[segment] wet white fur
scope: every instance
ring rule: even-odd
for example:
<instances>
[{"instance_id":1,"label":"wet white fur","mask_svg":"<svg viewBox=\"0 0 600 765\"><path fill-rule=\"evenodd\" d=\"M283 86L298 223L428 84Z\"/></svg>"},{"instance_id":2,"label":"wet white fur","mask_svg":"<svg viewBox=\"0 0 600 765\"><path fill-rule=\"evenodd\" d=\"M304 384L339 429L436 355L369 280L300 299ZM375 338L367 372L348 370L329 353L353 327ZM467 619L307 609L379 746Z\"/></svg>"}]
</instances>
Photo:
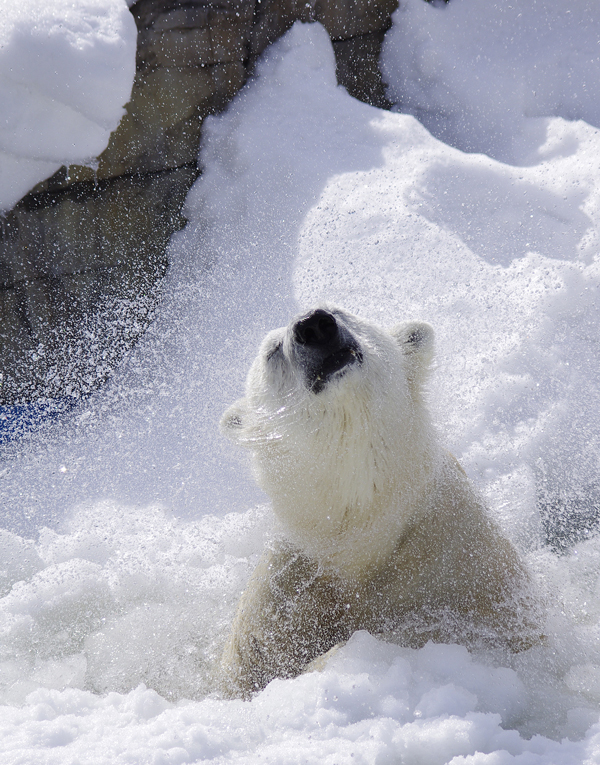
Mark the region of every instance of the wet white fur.
<instances>
[{"instance_id":1,"label":"wet white fur","mask_svg":"<svg viewBox=\"0 0 600 765\"><path fill-rule=\"evenodd\" d=\"M291 541L312 558L350 578L361 577L389 558L407 526L417 523L430 509L428 502L440 462L440 452L423 398L423 386L433 353L433 330L427 324L412 322L398 325L388 332L336 308L326 307L355 336L363 356L363 363L343 370L318 395L307 390L292 351L292 325L268 333L248 374L245 397L226 410L221 426L230 437L251 450L257 482L271 498L274 510Z\"/></svg>"}]
</instances>

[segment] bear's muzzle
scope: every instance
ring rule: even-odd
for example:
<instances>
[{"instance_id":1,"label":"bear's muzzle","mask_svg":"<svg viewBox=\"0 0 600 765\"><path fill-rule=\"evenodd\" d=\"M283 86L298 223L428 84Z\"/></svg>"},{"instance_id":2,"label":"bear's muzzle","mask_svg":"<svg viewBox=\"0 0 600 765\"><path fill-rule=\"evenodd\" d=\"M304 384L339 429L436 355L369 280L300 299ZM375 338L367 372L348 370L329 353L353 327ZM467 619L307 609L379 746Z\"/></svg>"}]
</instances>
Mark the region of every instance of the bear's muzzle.
<instances>
[{"instance_id":1,"label":"bear's muzzle","mask_svg":"<svg viewBox=\"0 0 600 765\"><path fill-rule=\"evenodd\" d=\"M307 389L316 394L320 393L334 376L344 372L350 366L362 363L363 357L357 342L348 329L336 319L335 315L323 309L316 309L292 323L291 332L295 357L303 373Z\"/></svg>"}]
</instances>

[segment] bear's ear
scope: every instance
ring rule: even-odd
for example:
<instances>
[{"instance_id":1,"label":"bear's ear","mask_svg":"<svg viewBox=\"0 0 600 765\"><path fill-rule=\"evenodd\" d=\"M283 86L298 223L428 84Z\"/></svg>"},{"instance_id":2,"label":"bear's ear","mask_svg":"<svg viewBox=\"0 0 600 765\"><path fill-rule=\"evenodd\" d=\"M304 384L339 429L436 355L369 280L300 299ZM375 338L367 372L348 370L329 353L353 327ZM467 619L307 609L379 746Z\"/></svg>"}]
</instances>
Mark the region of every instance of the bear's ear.
<instances>
[{"instance_id":1,"label":"bear's ear","mask_svg":"<svg viewBox=\"0 0 600 765\"><path fill-rule=\"evenodd\" d=\"M230 438L236 441L240 434L244 424L244 419L247 413L247 403L245 399L239 399L226 410L220 421L220 431Z\"/></svg>"},{"instance_id":2,"label":"bear's ear","mask_svg":"<svg viewBox=\"0 0 600 765\"><path fill-rule=\"evenodd\" d=\"M434 354L434 331L430 324L415 321L398 324L389 331L403 351L409 361L415 382L422 382L429 369Z\"/></svg>"}]
</instances>

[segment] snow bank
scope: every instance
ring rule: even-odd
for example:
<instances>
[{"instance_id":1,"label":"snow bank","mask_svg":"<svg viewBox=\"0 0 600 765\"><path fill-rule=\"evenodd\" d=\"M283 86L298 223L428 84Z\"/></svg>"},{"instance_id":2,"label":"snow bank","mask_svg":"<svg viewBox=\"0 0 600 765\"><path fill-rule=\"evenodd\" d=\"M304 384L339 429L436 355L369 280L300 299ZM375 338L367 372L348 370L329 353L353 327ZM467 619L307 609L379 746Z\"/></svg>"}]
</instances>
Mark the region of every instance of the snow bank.
<instances>
[{"instance_id":1,"label":"snow bank","mask_svg":"<svg viewBox=\"0 0 600 765\"><path fill-rule=\"evenodd\" d=\"M328 37L320 25L296 26L266 53L257 74L224 115L208 119L201 159L206 171L187 198L188 227L172 238L170 277L161 316L111 388L92 399L51 440L7 445L0 477L8 513L4 533L0 649L2 761L8 763L325 762L573 765L600 759L600 538L591 534L559 557L544 544L539 509L593 507L598 464L599 324L600 139L594 127L555 116L546 120L544 134L529 136L532 164L521 168L443 145L410 115L384 113L355 101L334 83L335 62ZM548 604L547 644L522 654L472 653L451 644L409 650L357 633L322 672L272 683L250 702L222 701L215 693L215 666L237 598L271 527L269 511L256 509L252 486L236 459L221 449L216 432L217 417L240 390L247 366L263 333L320 299L337 303L383 325L411 317L431 321L438 334L438 360L430 395L444 438L486 496L492 513L520 548ZM52 524L31 542L13 532Z\"/></svg>"},{"instance_id":2,"label":"snow bank","mask_svg":"<svg viewBox=\"0 0 600 765\"><path fill-rule=\"evenodd\" d=\"M390 762L464 765L521 762L585 762L599 747L600 726L595 726L584 741L559 743L538 735L529 740L501 726L523 705L523 688L512 669L489 669L472 661L465 650L456 646L427 646L418 652L382 644L365 633L357 633L324 673L312 673L291 681L275 681L251 703L208 699L200 704L187 701L174 705L143 685L126 695L111 693L101 697L76 689L60 692L41 689L30 694L26 707L7 709L0 720L0 748L5 763L32 762L42 753L47 765L63 765L67 762L122 763L247 762L328 764Z\"/></svg>"},{"instance_id":3,"label":"snow bank","mask_svg":"<svg viewBox=\"0 0 600 765\"><path fill-rule=\"evenodd\" d=\"M558 116L571 120L583 120L600 128L600 57L598 47L600 31L600 10L594 0L573 0L568 3L552 0L540 4L519 0L508 3L495 0L453 0L447 4L441 2L425 3L421 0L401 0L382 50L384 80L388 83L387 95L403 112L413 114L437 137L464 151L481 152L512 163L527 164L539 160L535 150L544 143L545 117Z\"/></svg>"},{"instance_id":4,"label":"snow bank","mask_svg":"<svg viewBox=\"0 0 600 765\"><path fill-rule=\"evenodd\" d=\"M135 23L124 0L80 0L76 3L65 0L10 0L3 4L0 22L0 101L2 105L2 119L0 123L0 211L9 209L33 186L56 171L63 164L91 164L107 145L110 133L116 128L124 112L123 105L128 101L135 72L136 30Z\"/></svg>"},{"instance_id":5,"label":"snow bank","mask_svg":"<svg viewBox=\"0 0 600 765\"><path fill-rule=\"evenodd\" d=\"M159 508L139 509L106 503L79 509L59 533L43 530L37 545L3 531L0 546L5 567L0 604L0 682L0 748L3 763L92 761L97 763L144 762L246 761L297 762L300 751L305 762L390 761L445 763L454 757L503 750L513 756L530 753L541 756L540 762L581 762L586 749L600 750L598 665L582 664L581 632L569 635L569 645L534 650L520 656L472 655L460 646L429 644L419 651L388 645L360 632L332 658L325 670L290 681L275 681L251 702L221 701L215 693L215 667L237 599L263 547L270 524L268 513L263 509L181 523ZM586 568L598 570L598 550L588 545L579 561L558 563L548 551L540 556L538 567L577 584L566 596L583 595ZM566 736L579 740L592 724L586 741L576 744L554 740Z\"/></svg>"},{"instance_id":6,"label":"snow bank","mask_svg":"<svg viewBox=\"0 0 600 765\"><path fill-rule=\"evenodd\" d=\"M59 533L43 529L37 545L5 530L0 533L0 553L4 568L0 582L0 702L22 704L29 693L40 686L62 690L66 686L98 692L126 691L145 682L168 699L204 697L213 687L215 645L219 647L241 589L265 543L266 512L252 509L242 516L230 515L220 519L210 516L182 525L158 507L138 509L106 502L79 509Z\"/></svg>"},{"instance_id":7,"label":"snow bank","mask_svg":"<svg viewBox=\"0 0 600 765\"><path fill-rule=\"evenodd\" d=\"M595 491L600 459L600 389L595 366L598 360L600 264L596 256L600 222L598 132L583 123L569 123L557 118L548 122L547 141L558 149L546 159L528 168L513 168L481 155L468 155L437 142L410 116L381 114L370 121L375 139L382 142L383 166L333 177L304 221L300 236L300 252L295 275L296 294L302 307L326 299L384 324L406 316L429 320L437 330L439 375L435 378L432 398L451 446L471 473L479 477L492 502L512 508L513 523L535 523L537 484L549 480L557 492Z\"/></svg>"}]
</instances>

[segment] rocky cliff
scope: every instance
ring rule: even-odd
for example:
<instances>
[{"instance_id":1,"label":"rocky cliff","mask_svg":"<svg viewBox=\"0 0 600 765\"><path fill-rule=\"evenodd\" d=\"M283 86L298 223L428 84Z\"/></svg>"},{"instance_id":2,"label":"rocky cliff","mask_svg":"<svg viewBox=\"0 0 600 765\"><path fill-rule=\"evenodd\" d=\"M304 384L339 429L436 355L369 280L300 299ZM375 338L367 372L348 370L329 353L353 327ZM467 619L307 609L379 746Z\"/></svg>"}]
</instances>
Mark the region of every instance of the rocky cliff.
<instances>
[{"instance_id":1,"label":"rocky cliff","mask_svg":"<svg viewBox=\"0 0 600 765\"><path fill-rule=\"evenodd\" d=\"M3 374L0 403L12 403L42 396L83 395L98 386L151 320L158 298L160 281L168 266L165 253L170 235L185 224L180 211L187 192L199 173L196 163L203 118L222 109L243 85L260 53L297 20L321 22L330 34L336 56L338 80L357 98L382 107L387 106L378 68L379 48L398 0L187 0L140 0L130 8L138 26L137 73L127 111L94 170L80 166L64 167L29 193L0 222L0 368Z\"/></svg>"}]
</instances>

